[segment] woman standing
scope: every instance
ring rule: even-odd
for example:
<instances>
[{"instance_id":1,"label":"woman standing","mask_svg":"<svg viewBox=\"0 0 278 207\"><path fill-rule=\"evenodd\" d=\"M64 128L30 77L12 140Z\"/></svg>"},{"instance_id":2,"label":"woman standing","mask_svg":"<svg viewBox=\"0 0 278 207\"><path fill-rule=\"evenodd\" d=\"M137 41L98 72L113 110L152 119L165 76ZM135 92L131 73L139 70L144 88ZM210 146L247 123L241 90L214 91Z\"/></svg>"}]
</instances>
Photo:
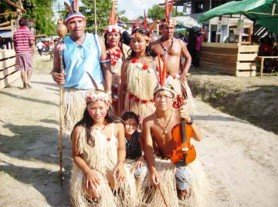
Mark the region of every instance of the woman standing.
<instances>
[{"instance_id":1,"label":"woman standing","mask_svg":"<svg viewBox=\"0 0 278 207\"><path fill-rule=\"evenodd\" d=\"M145 117L153 113L155 109L153 101L153 92L158 83L158 78L156 72L157 67L156 60L150 55L149 50L149 42L150 40L148 31L142 28L137 28L133 30L130 44L132 51L130 56L123 64L121 77L120 104L122 111L131 111L140 116L141 121Z\"/></svg>"},{"instance_id":2,"label":"woman standing","mask_svg":"<svg viewBox=\"0 0 278 207\"><path fill-rule=\"evenodd\" d=\"M130 48L126 45L121 42L121 39L122 29L118 24L117 19L115 15L115 2L113 1L112 11L111 12L109 20L109 26L106 28L104 38L105 38L105 42L108 60L110 60L111 66L111 71L113 76L112 81L112 90L113 108L118 116L120 116L121 115L119 111L118 101L119 97L119 90L121 79L121 69L123 61L127 56L128 51Z\"/></svg>"}]
</instances>

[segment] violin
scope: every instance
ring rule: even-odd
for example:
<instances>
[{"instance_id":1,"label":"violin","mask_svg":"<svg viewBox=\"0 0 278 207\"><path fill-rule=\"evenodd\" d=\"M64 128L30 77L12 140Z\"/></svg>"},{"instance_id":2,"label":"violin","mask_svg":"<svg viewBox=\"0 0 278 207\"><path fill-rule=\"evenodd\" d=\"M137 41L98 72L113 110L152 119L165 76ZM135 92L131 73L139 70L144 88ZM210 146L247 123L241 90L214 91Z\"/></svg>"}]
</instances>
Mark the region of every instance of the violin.
<instances>
[{"instance_id":1,"label":"violin","mask_svg":"<svg viewBox=\"0 0 278 207\"><path fill-rule=\"evenodd\" d=\"M175 125L172 130L171 132L172 136L173 139L176 144L176 146L172 153L170 160L175 164L178 162L181 162L186 165L194 161L196 157L196 152L194 147L195 146L190 143L190 139L191 139L193 135L193 131L191 126L186 124L185 118L181 118L181 120L180 124ZM184 101L182 97L178 96L177 99L177 103L179 107L183 105L184 105Z\"/></svg>"}]
</instances>

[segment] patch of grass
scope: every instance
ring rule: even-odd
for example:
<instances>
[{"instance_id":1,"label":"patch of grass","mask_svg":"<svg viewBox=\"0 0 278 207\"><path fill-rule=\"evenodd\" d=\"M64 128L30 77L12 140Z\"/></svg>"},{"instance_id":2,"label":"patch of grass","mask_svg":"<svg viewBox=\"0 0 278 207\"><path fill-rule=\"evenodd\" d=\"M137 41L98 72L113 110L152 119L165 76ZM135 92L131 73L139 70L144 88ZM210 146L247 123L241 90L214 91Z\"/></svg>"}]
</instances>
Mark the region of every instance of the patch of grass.
<instances>
[{"instance_id":1,"label":"patch of grass","mask_svg":"<svg viewBox=\"0 0 278 207\"><path fill-rule=\"evenodd\" d=\"M221 75L214 72L199 70L191 71L191 75L189 79L189 85L193 93L193 95L198 97L202 100L209 103L214 107L224 112L248 121L253 124L264 129L278 134L278 125L277 121L278 117L278 76L269 76L261 78L257 77L237 77L226 75Z\"/></svg>"}]
</instances>

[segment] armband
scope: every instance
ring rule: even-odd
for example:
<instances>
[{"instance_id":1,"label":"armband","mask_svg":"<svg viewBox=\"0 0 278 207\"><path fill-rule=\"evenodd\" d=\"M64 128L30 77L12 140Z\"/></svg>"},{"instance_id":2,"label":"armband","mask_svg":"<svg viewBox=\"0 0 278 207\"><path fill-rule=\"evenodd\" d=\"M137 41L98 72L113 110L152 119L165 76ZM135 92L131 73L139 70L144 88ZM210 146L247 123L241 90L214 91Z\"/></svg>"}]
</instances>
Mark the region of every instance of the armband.
<instances>
[{"instance_id":1,"label":"armband","mask_svg":"<svg viewBox=\"0 0 278 207\"><path fill-rule=\"evenodd\" d=\"M104 60L100 61L101 64L107 64L111 62L111 60L109 59Z\"/></svg>"}]
</instances>

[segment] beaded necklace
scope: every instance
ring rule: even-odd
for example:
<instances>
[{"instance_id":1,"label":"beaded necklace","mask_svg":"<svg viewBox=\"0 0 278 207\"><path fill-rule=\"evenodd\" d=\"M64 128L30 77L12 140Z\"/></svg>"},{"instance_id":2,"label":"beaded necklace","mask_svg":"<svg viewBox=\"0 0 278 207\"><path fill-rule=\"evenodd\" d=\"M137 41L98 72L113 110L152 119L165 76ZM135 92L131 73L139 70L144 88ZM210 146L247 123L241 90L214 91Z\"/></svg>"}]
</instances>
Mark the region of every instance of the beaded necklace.
<instances>
[{"instance_id":1,"label":"beaded necklace","mask_svg":"<svg viewBox=\"0 0 278 207\"><path fill-rule=\"evenodd\" d=\"M117 61L121 58L122 55L120 54L122 53L120 49L118 48L114 51L116 52L110 52L108 49L107 52L109 56L111 61L111 65L113 66L116 65Z\"/></svg>"},{"instance_id":2,"label":"beaded necklace","mask_svg":"<svg viewBox=\"0 0 278 207\"><path fill-rule=\"evenodd\" d=\"M165 53L167 53L167 51L169 51L172 47L173 45L174 39L172 39L170 47L168 49L163 46L162 41L162 37L160 40L160 44Z\"/></svg>"}]
</instances>

